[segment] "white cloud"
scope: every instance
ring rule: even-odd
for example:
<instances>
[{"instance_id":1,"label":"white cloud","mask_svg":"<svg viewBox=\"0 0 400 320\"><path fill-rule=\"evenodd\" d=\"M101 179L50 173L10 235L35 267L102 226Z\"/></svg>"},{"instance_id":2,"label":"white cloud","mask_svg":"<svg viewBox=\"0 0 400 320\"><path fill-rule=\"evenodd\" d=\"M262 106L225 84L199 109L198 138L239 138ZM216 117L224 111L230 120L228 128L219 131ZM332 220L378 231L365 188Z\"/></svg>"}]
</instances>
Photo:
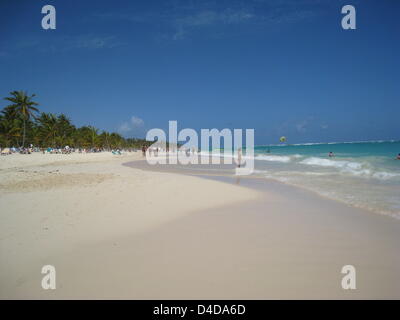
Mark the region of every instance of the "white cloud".
<instances>
[{"instance_id":1,"label":"white cloud","mask_svg":"<svg viewBox=\"0 0 400 320\"><path fill-rule=\"evenodd\" d=\"M123 123L118 127L118 132L122 133L126 133L132 130L131 129L131 128L127 122Z\"/></svg>"},{"instance_id":2,"label":"white cloud","mask_svg":"<svg viewBox=\"0 0 400 320\"><path fill-rule=\"evenodd\" d=\"M144 120L139 117L135 116L132 116L130 120L130 121L123 122L118 128L118 132L122 134L125 134L129 133L134 134L141 134L143 130L144 126Z\"/></svg>"},{"instance_id":3,"label":"white cloud","mask_svg":"<svg viewBox=\"0 0 400 320\"><path fill-rule=\"evenodd\" d=\"M173 36L173 40L180 40L184 38L188 34L195 29L199 29L203 27L221 25L230 25L244 23L251 19L252 19L256 16L248 11L242 10L236 11L229 9L220 12L213 10L207 10L203 11L190 15L185 15L177 17L173 20L176 30L175 34Z\"/></svg>"},{"instance_id":4,"label":"white cloud","mask_svg":"<svg viewBox=\"0 0 400 320\"><path fill-rule=\"evenodd\" d=\"M83 34L84 35L68 36L62 36L50 38L48 39L41 36L34 39L23 39L10 48L12 50L18 52L30 51L34 50L41 53L56 52L63 52L75 50L98 50L111 49L126 45L126 43L119 41L116 36L109 35L105 35Z\"/></svg>"},{"instance_id":5,"label":"white cloud","mask_svg":"<svg viewBox=\"0 0 400 320\"><path fill-rule=\"evenodd\" d=\"M321 128L323 129L327 129L330 127L326 124L321 124Z\"/></svg>"},{"instance_id":6,"label":"white cloud","mask_svg":"<svg viewBox=\"0 0 400 320\"><path fill-rule=\"evenodd\" d=\"M135 116L132 116L131 121L133 128L140 128L144 126L144 122L143 119L140 118Z\"/></svg>"},{"instance_id":7,"label":"white cloud","mask_svg":"<svg viewBox=\"0 0 400 320\"><path fill-rule=\"evenodd\" d=\"M262 26L267 27L271 25L293 24L304 21L310 20L321 14L332 6L327 0L248 0L202 1L172 0L174 1L165 1L161 10L141 11L120 11L98 12L93 14L92 18L98 20L105 20L126 21L135 24L142 24L151 25L153 31L155 26L159 28L157 39L174 40L182 40L202 30L210 33L213 38L216 34L229 35L230 27L237 25ZM236 33L237 28L231 28ZM260 30L260 28L251 28L255 30Z\"/></svg>"}]
</instances>

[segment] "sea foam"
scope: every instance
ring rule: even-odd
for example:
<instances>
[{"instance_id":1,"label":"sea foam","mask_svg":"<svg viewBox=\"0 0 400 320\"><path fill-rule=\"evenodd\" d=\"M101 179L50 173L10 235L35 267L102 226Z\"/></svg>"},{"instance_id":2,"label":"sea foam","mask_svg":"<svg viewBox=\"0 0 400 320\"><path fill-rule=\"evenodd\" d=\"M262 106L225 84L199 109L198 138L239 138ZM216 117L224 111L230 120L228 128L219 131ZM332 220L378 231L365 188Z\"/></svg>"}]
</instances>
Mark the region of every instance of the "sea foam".
<instances>
[{"instance_id":1,"label":"sea foam","mask_svg":"<svg viewBox=\"0 0 400 320\"><path fill-rule=\"evenodd\" d=\"M291 161L291 158L288 156L269 155L268 155L257 155L255 158L255 160L262 160L267 161L278 162L287 163Z\"/></svg>"}]
</instances>

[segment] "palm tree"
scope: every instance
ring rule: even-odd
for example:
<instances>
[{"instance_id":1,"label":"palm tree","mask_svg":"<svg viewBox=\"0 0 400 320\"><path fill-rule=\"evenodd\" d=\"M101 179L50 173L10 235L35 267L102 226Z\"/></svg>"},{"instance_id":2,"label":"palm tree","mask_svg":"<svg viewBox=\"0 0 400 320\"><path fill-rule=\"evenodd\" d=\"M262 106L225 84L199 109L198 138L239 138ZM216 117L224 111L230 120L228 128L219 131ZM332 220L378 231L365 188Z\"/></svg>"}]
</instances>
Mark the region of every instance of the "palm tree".
<instances>
[{"instance_id":1,"label":"palm tree","mask_svg":"<svg viewBox=\"0 0 400 320\"><path fill-rule=\"evenodd\" d=\"M3 141L6 147L10 147L13 140L14 139L20 137L20 132L21 130L19 126L18 120L14 119L9 119L5 117L2 117L0 121L0 131L2 138L3 136Z\"/></svg>"},{"instance_id":2,"label":"palm tree","mask_svg":"<svg viewBox=\"0 0 400 320\"><path fill-rule=\"evenodd\" d=\"M51 145L52 147L56 147L56 140L58 128L58 123L56 115L49 113L41 113L40 117L37 120L39 124L39 131L41 136L42 142L48 146Z\"/></svg>"},{"instance_id":3,"label":"palm tree","mask_svg":"<svg viewBox=\"0 0 400 320\"><path fill-rule=\"evenodd\" d=\"M88 126L88 127L90 131L90 136L91 142L90 140L92 148L97 146L98 138L98 131L100 131L96 128L92 126Z\"/></svg>"},{"instance_id":4,"label":"palm tree","mask_svg":"<svg viewBox=\"0 0 400 320\"><path fill-rule=\"evenodd\" d=\"M111 134L109 132L105 131L103 131L99 137L102 147L108 150L110 149L110 142Z\"/></svg>"},{"instance_id":5,"label":"palm tree","mask_svg":"<svg viewBox=\"0 0 400 320\"><path fill-rule=\"evenodd\" d=\"M111 146L113 148L117 148L122 146L123 139L122 136L117 133L113 132L110 136Z\"/></svg>"},{"instance_id":6,"label":"palm tree","mask_svg":"<svg viewBox=\"0 0 400 320\"><path fill-rule=\"evenodd\" d=\"M72 133L76 130L75 126L72 124L70 119L64 114L60 114L57 118L57 127L58 135L61 145L70 144L71 140Z\"/></svg>"},{"instance_id":7,"label":"palm tree","mask_svg":"<svg viewBox=\"0 0 400 320\"><path fill-rule=\"evenodd\" d=\"M88 126L84 126L77 129L74 135L75 143L79 148L87 148L92 146L92 131L90 127Z\"/></svg>"},{"instance_id":8,"label":"palm tree","mask_svg":"<svg viewBox=\"0 0 400 320\"><path fill-rule=\"evenodd\" d=\"M10 93L12 97L6 97L5 100L11 101L12 105L7 106L12 110L14 114L21 117L23 122L23 134L22 147L26 146L25 145L26 131L26 121L33 117L33 113L39 111L35 106L39 105L31 99L36 96L34 95L28 96L26 92L20 91L14 91Z\"/></svg>"}]
</instances>

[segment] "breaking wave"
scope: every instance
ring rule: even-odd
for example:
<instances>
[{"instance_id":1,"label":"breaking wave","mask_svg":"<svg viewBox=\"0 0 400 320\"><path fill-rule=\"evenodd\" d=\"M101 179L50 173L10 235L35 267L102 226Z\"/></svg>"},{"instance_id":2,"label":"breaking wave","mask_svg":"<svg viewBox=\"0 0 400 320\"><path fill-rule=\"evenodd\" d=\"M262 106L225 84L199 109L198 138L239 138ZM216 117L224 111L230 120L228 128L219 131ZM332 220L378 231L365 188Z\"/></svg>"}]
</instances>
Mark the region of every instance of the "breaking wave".
<instances>
[{"instance_id":1,"label":"breaking wave","mask_svg":"<svg viewBox=\"0 0 400 320\"><path fill-rule=\"evenodd\" d=\"M400 176L400 174L383 171L378 171L369 164L365 163L343 160L336 160L326 159L315 157L311 157L303 160L299 163L306 165L324 167L329 167L339 169L340 172L346 174L346 173L361 177L372 178L383 180L394 178Z\"/></svg>"}]
</instances>

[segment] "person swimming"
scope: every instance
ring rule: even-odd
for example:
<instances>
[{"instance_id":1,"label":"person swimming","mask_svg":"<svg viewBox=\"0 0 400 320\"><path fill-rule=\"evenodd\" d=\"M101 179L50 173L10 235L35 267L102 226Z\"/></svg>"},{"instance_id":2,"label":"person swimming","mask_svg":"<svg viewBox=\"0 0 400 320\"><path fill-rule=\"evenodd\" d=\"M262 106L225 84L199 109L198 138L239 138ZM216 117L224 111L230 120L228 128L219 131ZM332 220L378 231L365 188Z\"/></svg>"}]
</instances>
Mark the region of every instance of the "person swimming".
<instances>
[{"instance_id":1,"label":"person swimming","mask_svg":"<svg viewBox=\"0 0 400 320\"><path fill-rule=\"evenodd\" d=\"M335 156L333 152L331 150L328 154L328 157L334 157Z\"/></svg>"},{"instance_id":2,"label":"person swimming","mask_svg":"<svg viewBox=\"0 0 400 320\"><path fill-rule=\"evenodd\" d=\"M396 158L398 160L400 160L400 153L399 153Z\"/></svg>"}]
</instances>

